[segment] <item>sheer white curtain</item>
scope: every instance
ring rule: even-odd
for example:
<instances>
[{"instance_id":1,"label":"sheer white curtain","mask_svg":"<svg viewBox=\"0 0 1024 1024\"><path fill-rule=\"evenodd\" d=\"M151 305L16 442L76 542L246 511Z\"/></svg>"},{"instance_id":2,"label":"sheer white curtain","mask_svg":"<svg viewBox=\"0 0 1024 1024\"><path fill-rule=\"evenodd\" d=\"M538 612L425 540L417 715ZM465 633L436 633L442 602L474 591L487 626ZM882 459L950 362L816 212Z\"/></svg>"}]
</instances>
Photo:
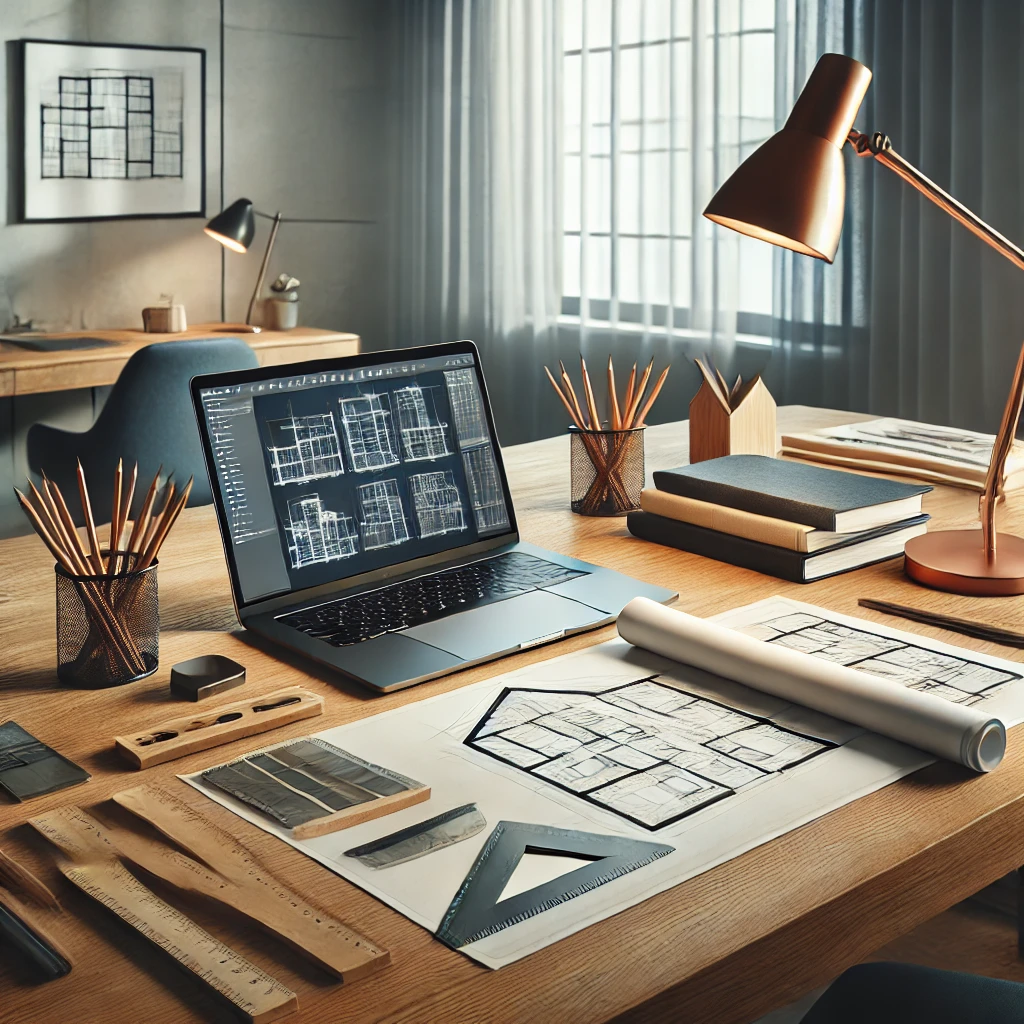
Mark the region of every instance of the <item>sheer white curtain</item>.
<instances>
[{"instance_id":1,"label":"sheer white curtain","mask_svg":"<svg viewBox=\"0 0 1024 1024\"><path fill-rule=\"evenodd\" d=\"M396 225L395 344L469 336L480 342L504 443L553 434L564 428L564 413L542 376L541 364L584 354L596 364L613 353L621 369L652 357L675 366L652 420L682 418L699 382L689 357L708 351L728 374L761 370L771 354L772 325L786 318L775 278L786 271L770 246L711 224L700 214L717 187L785 118L791 100L797 50L807 42L796 23L819 8L819 0L409 0L398 5L399 183ZM843 12L841 0L820 0L820 6Z\"/></svg>"},{"instance_id":2,"label":"sheer white curtain","mask_svg":"<svg viewBox=\"0 0 1024 1024\"><path fill-rule=\"evenodd\" d=\"M551 360L561 302L561 5L559 0L410 0L397 6L398 130L399 173L395 238L395 291L393 337L395 345L428 343L470 337L480 345L502 441L508 443L530 436L523 426L536 420L542 402L538 384L543 363Z\"/></svg>"}]
</instances>

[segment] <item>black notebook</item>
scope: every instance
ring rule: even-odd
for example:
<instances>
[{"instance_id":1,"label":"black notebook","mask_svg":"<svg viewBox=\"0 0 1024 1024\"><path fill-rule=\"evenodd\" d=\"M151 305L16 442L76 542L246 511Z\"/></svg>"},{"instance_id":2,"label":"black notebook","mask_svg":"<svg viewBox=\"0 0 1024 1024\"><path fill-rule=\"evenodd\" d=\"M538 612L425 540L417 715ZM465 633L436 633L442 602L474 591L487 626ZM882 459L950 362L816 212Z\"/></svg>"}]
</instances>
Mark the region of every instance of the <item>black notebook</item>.
<instances>
[{"instance_id":1,"label":"black notebook","mask_svg":"<svg viewBox=\"0 0 1024 1024\"><path fill-rule=\"evenodd\" d=\"M804 553L758 542L642 511L628 513L627 527L634 536L798 583L806 583L899 556L908 540L925 532L929 516L922 515L874 530L866 537L862 534L852 539L812 553Z\"/></svg>"},{"instance_id":2,"label":"black notebook","mask_svg":"<svg viewBox=\"0 0 1024 1024\"><path fill-rule=\"evenodd\" d=\"M860 532L913 517L921 513L921 496L932 489L928 486L884 479L792 461L754 455L731 455L669 470L654 471L654 486L663 491L825 530L845 533Z\"/></svg>"}]
</instances>

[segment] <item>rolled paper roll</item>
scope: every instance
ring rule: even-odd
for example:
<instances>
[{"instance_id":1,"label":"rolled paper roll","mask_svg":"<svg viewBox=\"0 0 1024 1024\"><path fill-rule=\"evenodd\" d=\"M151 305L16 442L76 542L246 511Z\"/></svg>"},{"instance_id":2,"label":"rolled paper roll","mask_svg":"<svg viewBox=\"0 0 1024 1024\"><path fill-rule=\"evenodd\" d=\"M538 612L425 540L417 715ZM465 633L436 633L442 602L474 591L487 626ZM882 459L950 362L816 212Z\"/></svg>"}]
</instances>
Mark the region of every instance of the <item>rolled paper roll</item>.
<instances>
[{"instance_id":1,"label":"rolled paper roll","mask_svg":"<svg viewBox=\"0 0 1024 1024\"><path fill-rule=\"evenodd\" d=\"M625 641L675 661L694 666L796 704L813 709L982 772L997 768L1005 752L1006 734L1004 723L978 708L958 704L926 692L914 690L872 674L832 663L796 650L758 640L714 622L638 597L628 603L618 617L618 632Z\"/></svg>"}]
</instances>

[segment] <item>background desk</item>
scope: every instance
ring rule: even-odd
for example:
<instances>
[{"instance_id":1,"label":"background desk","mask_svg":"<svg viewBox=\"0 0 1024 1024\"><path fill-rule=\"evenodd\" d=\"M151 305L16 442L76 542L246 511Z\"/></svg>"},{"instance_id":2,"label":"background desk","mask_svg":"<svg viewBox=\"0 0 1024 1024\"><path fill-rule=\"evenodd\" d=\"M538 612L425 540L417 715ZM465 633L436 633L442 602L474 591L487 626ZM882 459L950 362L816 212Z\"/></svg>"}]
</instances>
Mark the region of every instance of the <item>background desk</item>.
<instances>
[{"instance_id":1,"label":"background desk","mask_svg":"<svg viewBox=\"0 0 1024 1024\"><path fill-rule=\"evenodd\" d=\"M221 325L197 325L187 331L173 334L156 334L133 330L108 330L69 332L63 335L32 335L28 337L48 338L65 336L101 339L117 345L49 352L34 351L0 340L0 397L32 394L101 386L113 384L131 355L140 348L153 343L193 338L234 336ZM310 327L300 327L287 331L262 331L258 334L238 333L255 350L262 365L276 365L305 360L351 355L359 351L359 336L354 334L328 331Z\"/></svg>"},{"instance_id":2,"label":"background desk","mask_svg":"<svg viewBox=\"0 0 1024 1024\"><path fill-rule=\"evenodd\" d=\"M0 342L0 537L23 534L29 528L13 496L12 486L23 487L26 474L25 435L34 422L45 422L70 430L85 430L92 424L105 399L107 387L115 382L132 353L147 345L176 339L232 336L213 325L200 325L178 334L154 334L131 330L107 330L83 332L68 332L68 336L97 338L116 343L96 348L44 352L29 350L8 342ZM238 334L253 347L262 366L352 355L360 351L359 335L301 326L289 331L263 331L258 334Z\"/></svg>"},{"instance_id":3,"label":"background desk","mask_svg":"<svg viewBox=\"0 0 1024 1024\"><path fill-rule=\"evenodd\" d=\"M57 1024L68 1019L163 1022L222 1018L222 1010L201 989L56 875L49 846L22 823L30 816L71 801L90 806L140 781L169 785L257 849L274 871L392 951L392 967L349 988L330 984L276 941L200 903L189 909L193 917L298 992L303 1012L289 1020L327 1022L591 1022L607 1020L744 1023L810 989L1024 862L1024 730L1014 729L1006 761L990 776L974 776L949 764L935 765L497 972L488 972L434 940L427 932L311 860L185 788L173 777L243 753L257 744L247 739L138 774L124 769L111 750L113 735L160 719L169 709L166 690L171 663L202 653L224 653L248 666L247 694L301 682L327 697L325 715L275 732L274 741L337 725L611 638L611 627L388 696L374 698L298 660L280 661L236 636L220 542L211 508L185 512L161 554L161 668L153 678L126 688L98 692L64 691L54 685L53 567L36 537L0 541L0 631L4 644L4 669L0 676L0 721L10 717L93 772L87 786L0 809L0 845L33 866L60 894L67 909L59 929L77 964L69 978L35 988L21 985L0 960L0 998L5 1024ZM568 440L561 436L505 452L523 538L681 591L680 608L706 616L780 592L854 615L858 596L884 597L1019 627L1024 598L974 600L920 590L904 578L898 560L803 587L633 539L622 520L583 519L568 512ZM648 429L648 467L678 466L687 456L687 424L668 424ZM941 487L924 499L938 526L963 525L976 520L976 495ZM778 410L780 429L805 429L848 421L850 414L791 407ZM1024 661L1023 654L912 624L901 627ZM1024 532L1024 496L1014 495L1004 519L1008 528Z\"/></svg>"}]
</instances>

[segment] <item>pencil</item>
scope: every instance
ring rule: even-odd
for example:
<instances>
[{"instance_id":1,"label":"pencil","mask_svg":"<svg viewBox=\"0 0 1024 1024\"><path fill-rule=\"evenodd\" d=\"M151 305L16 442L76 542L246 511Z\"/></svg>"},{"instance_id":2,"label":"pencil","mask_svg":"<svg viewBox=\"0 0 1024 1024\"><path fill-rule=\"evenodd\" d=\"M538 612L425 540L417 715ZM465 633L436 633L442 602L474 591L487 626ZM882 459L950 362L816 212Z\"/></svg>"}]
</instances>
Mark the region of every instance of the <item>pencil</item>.
<instances>
[{"instance_id":1,"label":"pencil","mask_svg":"<svg viewBox=\"0 0 1024 1024\"><path fill-rule=\"evenodd\" d=\"M161 463L154 477L139 513L133 521L133 526L129 538L127 546L129 553L135 553L137 543L141 541L149 524L149 519L156 496L163 467Z\"/></svg>"},{"instance_id":2,"label":"pencil","mask_svg":"<svg viewBox=\"0 0 1024 1024\"><path fill-rule=\"evenodd\" d=\"M118 528L123 482L123 460L119 458L114 477L109 541L107 545L109 549L106 568L112 572L117 548Z\"/></svg>"},{"instance_id":3,"label":"pencil","mask_svg":"<svg viewBox=\"0 0 1024 1024\"><path fill-rule=\"evenodd\" d=\"M555 380L550 370L545 365L544 370L548 378L574 424L580 429L583 429L582 424L577 418L576 414L567 398Z\"/></svg>"},{"instance_id":4,"label":"pencil","mask_svg":"<svg viewBox=\"0 0 1024 1024\"><path fill-rule=\"evenodd\" d=\"M622 424L620 410L617 397L613 363L612 356L609 354L607 372L611 425L612 429L617 430L621 429Z\"/></svg>"},{"instance_id":5,"label":"pencil","mask_svg":"<svg viewBox=\"0 0 1024 1024\"><path fill-rule=\"evenodd\" d=\"M134 498L138 474L138 463L135 462L125 499L119 513L118 524L113 549L119 551L113 570L116 574L123 568L124 557L120 552L124 533Z\"/></svg>"},{"instance_id":6,"label":"pencil","mask_svg":"<svg viewBox=\"0 0 1024 1024\"><path fill-rule=\"evenodd\" d=\"M637 363L634 362L628 381L623 403L622 408L622 417L621 426L625 427L625 417L632 402L636 380L637 368Z\"/></svg>"},{"instance_id":7,"label":"pencil","mask_svg":"<svg viewBox=\"0 0 1024 1024\"><path fill-rule=\"evenodd\" d=\"M955 632L976 638L1015 647L1024 647L1024 634L973 620L958 618L885 601L862 598L857 603L862 607Z\"/></svg>"},{"instance_id":8,"label":"pencil","mask_svg":"<svg viewBox=\"0 0 1024 1024\"><path fill-rule=\"evenodd\" d=\"M591 383L584 358L581 354L580 360L582 376L583 380L585 397L590 418L590 430L600 430L600 420L597 411L596 404Z\"/></svg>"},{"instance_id":9,"label":"pencil","mask_svg":"<svg viewBox=\"0 0 1024 1024\"><path fill-rule=\"evenodd\" d=\"M169 531L185 506L193 485L193 480L191 476L169 515L161 513L160 523L149 546L141 556L139 568L144 569L149 567L155 559Z\"/></svg>"},{"instance_id":10,"label":"pencil","mask_svg":"<svg viewBox=\"0 0 1024 1024\"><path fill-rule=\"evenodd\" d=\"M79 459L77 466L77 473L79 493L88 538L90 546L90 560L97 575L102 575L106 569L100 552L100 547L83 467Z\"/></svg>"},{"instance_id":11,"label":"pencil","mask_svg":"<svg viewBox=\"0 0 1024 1024\"><path fill-rule=\"evenodd\" d=\"M559 362L562 379L577 415L580 425L580 429L585 429L585 417L566 369L561 360Z\"/></svg>"},{"instance_id":12,"label":"pencil","mask_svg":"<svg viewBox=\"0 0 1024 1024\"><path fill-rule=\"evenodd\" d=\"M634 425L637 409L642 399L648 383L653 367L653 357L643 372L636 389L631 406L627 411L624 426L626 429L630 428Z\"/></svg>"},{"instance_id":13,"label":"pencil","mask_svg":"<svg viewBox=\"0 0 1024 1024\"><path fill-rule=\"evenodd\" d=\"M669 371L669 367L667 365L660 375L649 397L642 408L635 422L635 426L643 426L645 422L645 418L651 407L658 396Z\"/></svg>"},{"instance_id":14,"label":"pencil","mask_svg":"<svg viewBox=\"0 0 1024 1024\"><path fill-rule=\"evenodd\" d=\"M71 546L82 564L82 575L92 575L92 567L81 538L79 534L62 493L56 482L49 480L43 473L43 491L49 497L55 508Z\"/></svg>"}]
</instances>

